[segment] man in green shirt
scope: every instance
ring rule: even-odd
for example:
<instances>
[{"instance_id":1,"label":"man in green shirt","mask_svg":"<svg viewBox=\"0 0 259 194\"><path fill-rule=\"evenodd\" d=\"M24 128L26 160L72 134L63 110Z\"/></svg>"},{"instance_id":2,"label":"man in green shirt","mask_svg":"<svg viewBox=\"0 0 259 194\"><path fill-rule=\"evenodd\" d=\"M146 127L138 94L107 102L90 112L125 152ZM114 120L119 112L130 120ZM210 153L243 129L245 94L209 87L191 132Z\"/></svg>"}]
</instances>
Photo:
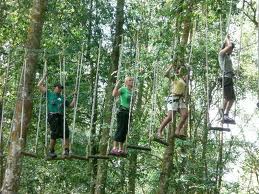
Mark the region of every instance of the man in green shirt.
<instances>
[{"instance_id":1,"label":"man in green shirt","mask_svg":"<svg viewBox=\"0 0 259 194\"><path fill-rule=\"evenodd\" d=\"M57 157L55 150L56 139L61 138L65 139L64 140L64 150L63 156L65 157L69 156L69 129L67 123L67 121L65 121L65 128L64 125L64 106L69 107L74 107L76 100L76 96L74 95L72 102L69 104L68 102L61 93L62 93L63 87L60 83L56 83L54 86L54 90L52 92L47 90L43 83L46 77L46 73L38 84L39 89L42 93L46 95L47 100L48 116L48 122L50 127L51 135L48 157L54 158ZM65 135L64 133L65 130Z\"/></svg>"}]
</instances>

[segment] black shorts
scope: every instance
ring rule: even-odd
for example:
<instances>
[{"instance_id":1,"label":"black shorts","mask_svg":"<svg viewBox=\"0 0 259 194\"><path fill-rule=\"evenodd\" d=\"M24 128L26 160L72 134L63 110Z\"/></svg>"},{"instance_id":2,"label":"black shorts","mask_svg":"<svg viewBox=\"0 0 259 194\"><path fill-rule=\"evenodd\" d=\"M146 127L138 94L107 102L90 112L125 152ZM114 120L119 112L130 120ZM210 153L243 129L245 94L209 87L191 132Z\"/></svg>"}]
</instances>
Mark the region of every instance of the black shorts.
<instances>
[{"instance_id":1,"label":"black shorts","mask_svg":"<svg viewBox=\"0 0 259 194\"><path fill-rule=\"evenodd\" d=\"M48 122L50 126L51 135L51 139L54 139L63 138L64 131L63 126L64 122L63 121L63 115L59 114L48 114ZM65 124L65 137L66 139L69 138L69 129L66 121Z\"/></svg>"},{"instance_id":2,"label":"black shorts","mask_svg":"<svg viewBox=\"0 0 259 194\"><path fill-rule=\"evenodd\" d=\"M228 77L224 77L224 98L227 100L235 100L236 98L234 89L233 84L233 79Z\"/></svg>"},{"instance_id":3,"label":"black shorts","mask_svg":"<svg viewBox=\"0 0 259 194\"><path fill-rule=\"evenodd\" d=\"M123 109L121 107L117 113L117 129L114 136L114 140L118 142L124 143L126 139L126 136L128 131L129 115L129 110L127 109Z\"/></svg>"}]
</instances>

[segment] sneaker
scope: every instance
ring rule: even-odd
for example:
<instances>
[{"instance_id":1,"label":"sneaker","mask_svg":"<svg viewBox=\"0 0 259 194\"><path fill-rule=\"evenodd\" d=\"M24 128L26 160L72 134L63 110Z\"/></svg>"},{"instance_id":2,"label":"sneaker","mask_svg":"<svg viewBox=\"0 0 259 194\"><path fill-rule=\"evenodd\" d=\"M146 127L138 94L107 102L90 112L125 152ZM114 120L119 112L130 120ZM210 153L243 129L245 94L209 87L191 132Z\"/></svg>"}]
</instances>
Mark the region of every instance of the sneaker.
<instances>
[{"instance_id":1,"label":"sneaker","mask_svg":"<svg viewBox=\"0 0 259 194\"><path fill-rule=\"evenodd\" d=\"M55 152L49 152L48 154L48 158L49 157L52 159L56 158L57 156Z\"/></svg>"},{"instance_id":2,"label":"sneaker","mask_svg":"<svg viewBox=\"0 0 259 194\"><path fill-rule=\"evenodd\" d=\"M234 119L230 118L228 115L224 115L223 120L224 123L235 123Z\"/></svg>"},{"instance_id":3,"label":"sneaker","mask_svg":"<svg viewBox=\"0 0 259 194\"><path fill-rule=\"evenodd\" d=\"M63 154L63 157L69 157L69 150L67 149L66 148Z\"/></svg>"},{"instance_id":4,"label":"sneaker","mask_svg":"<svg viewBox=\"0 0 259 194\"><path fill-rule=\"evenodd\" d=\"M112 155L118 156L119 154L118 149L114 148L110 151L111 156Z\"/></svg>"}]
</instances>

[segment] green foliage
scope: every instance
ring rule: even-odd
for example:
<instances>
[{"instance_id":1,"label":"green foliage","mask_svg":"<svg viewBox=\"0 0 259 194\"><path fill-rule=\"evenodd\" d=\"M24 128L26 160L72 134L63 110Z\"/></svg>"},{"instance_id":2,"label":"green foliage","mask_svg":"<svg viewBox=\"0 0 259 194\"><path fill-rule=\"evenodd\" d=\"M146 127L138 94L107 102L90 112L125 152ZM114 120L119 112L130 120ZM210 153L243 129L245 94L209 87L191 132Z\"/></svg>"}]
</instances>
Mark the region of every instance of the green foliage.
<instances>
[{"instance_id":1,"label":"green foliage","mask_svg":"<svg viewBox=\"0 0 259 194\"><path fill-rule=\"evenodd\" d=\"M152 152L148 153L129 150L129 157L125 159L114 158L109 161L106 193L126 193L131 178L130 163L136 161L135 189L136 193L156 193L159 185L161 162L163 158L164 148L155 143L150 143L149 135L155 133L161 121L165 117L164 99L170 92L168 81L163 75L175 56L181 58L185 52L185 61L192 71L192 88L190 100L191 117L191 127L189 132L189 138L185 143L177 139L175 147L174 165L169 184L169 193L205 193L214 192L217 187L217 178L231 172L233 164L240 162L240 154L243 148L247 151L243 165L244 175L243 181L249 182L248 175L258 173L258 147L255 143L251 145L243 140L235 137L226 139L223 144L223 161L219 165L219 133L209 132L208 141L203 141L204 131L208 129L205 122L206 98L206 53L208 58L208 78L211 88L220 75L218 60L218 53L230 18L233 26L231 35L236 38L237 47L234 54L236 69L236 92L238 101L245 98L246 94L255 95L258 89L258 74L256 64L256 52L255 37L255 23L248 18L241 18L242 10L238 8L238 1L216 0L218 1L169 0L162 2L151 0L146 2L140 1L127 1L125 8L124 39L122 61L121 80L126 75L132 75L136 77L137 88L142 82L142 94L140 109L134 109L133 119L128 143L148 146L152 147ZM115 25L115 5L113 1L76 1L48 1L48 7L45 19L43 33L40 50L34 51L39 55L38 59L36 81L40 79L43 71L45 59L47 61L49 90L60 78L60 64L66 64L66 72L62 74L66 79L66 92L70 99L75 87L77 68L83 47L83 65L76 122L76 127L72 130L73 111L67 111L71 130L74 134L73 154L86 155L89 134L99 43L102 38L99 77L93 139L94 145L99 145L101 131L111 124L103 121L105 96L111 65L111 53L113 45ZM4 154L7 154L7 148L16 98L23 64L24 51L23 46L26 40L31 1L23 0L16 3L12 1L5 1L0 3L0 46L0 92L3 93L3 85L6 75L8 56L10 60L10 72L8 76L6 94L1 95L5 98L3 132L4 148ZM20 193L88 193L96 177L90 174L91 168L88 162L82 161L46 161L42 159L38 160L24 157L23 161ZM32 118L27 136L26 150L33 153L36 149L35 145L39 108L42 108L37 149L39 155L44 157L45 139L45 100L40 101L40 94L35 84L35 89L32 97L34 105ZM191 36L186 47L183 47L178 39L183 35L183 23L186 18L191 18ZM232 192L236 193L243 192L247 189L242 187L243 182L229 183L223 179L222 188L223 193ZM211 109L217 109L217 105L221 98L214 86L212 90ZM239 44L238 35L242 21L245 25L242 38L242 50L239 50ZM152 98L156 96L156 108L152 112ZM57 143L57 153L62 154L61 142ZM206 162L202 155L206 143ZM258 187L254 186L249 192L258 192ZM244 10L252 10L251 6L246 4ZM232 6L231 18L228 17L230 6ZM207 171L207 177L203 176L205 167ZM241 108L237 107L237 112L242 112ZM206 22L208 22L208 31L206 31ZM238 66L239 54L241 60ZM153 90L154 83L157 87ZM220 173L219 166L223 169Z\"/></svg>"}]
</instances>

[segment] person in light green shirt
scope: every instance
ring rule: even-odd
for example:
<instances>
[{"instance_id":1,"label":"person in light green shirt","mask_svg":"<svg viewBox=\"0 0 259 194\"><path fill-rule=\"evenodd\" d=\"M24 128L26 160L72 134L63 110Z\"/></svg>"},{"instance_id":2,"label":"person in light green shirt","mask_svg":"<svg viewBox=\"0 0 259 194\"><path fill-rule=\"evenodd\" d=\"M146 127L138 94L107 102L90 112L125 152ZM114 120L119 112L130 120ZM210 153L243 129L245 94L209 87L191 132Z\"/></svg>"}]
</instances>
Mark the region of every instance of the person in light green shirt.
<instances>
[{"instance_id":1,"label":"person in light green shirt","mask_svg":"<svg viewBox=\"0 0 259 194\"><path fill-rule=\"evenodd\" d=\"M119 104L120 102L119 110L117 114L117 129L115 134L114 137L113 149L111 150L111 154L121 156L119 155L123 155L127 154L124 151L123 145L126 139L126 138L128 131L129 118L131 102L132 96L133 82L133 78L131 77L126 77L125 80L125 85L120 88L119 87L119 80L116 84L114 89L113 90L112 95L115 97L119 97Z\"/></svg>"},{"instance_id":2,"label":"person in light green shirt","mask_svg":"<svg viewBox=\"0 0 259 194\"><path fill-rule=\"evenodd\" d=\"M47 100L48 114L48 122L50 127L51 135L50 143L48 157L53 158L57 157L55 150L56 139L61 138L65 139L64 140L64 150L63 156L65 157L69 156L69 130L66 120L65 123L65 137L63 136L64 134L63 128L64 122L64 106L69 107L74 107L76 100L76 95L74 95L74 97L71 103L70 103L66 100L62 94L63 86L59 83L55 83L53 91L47 91L47 89L44 85L43 82L46 78L46 74L45 74L38 84L39 89L42 93L46 95Z\"/></svg>"}]
</instances>

